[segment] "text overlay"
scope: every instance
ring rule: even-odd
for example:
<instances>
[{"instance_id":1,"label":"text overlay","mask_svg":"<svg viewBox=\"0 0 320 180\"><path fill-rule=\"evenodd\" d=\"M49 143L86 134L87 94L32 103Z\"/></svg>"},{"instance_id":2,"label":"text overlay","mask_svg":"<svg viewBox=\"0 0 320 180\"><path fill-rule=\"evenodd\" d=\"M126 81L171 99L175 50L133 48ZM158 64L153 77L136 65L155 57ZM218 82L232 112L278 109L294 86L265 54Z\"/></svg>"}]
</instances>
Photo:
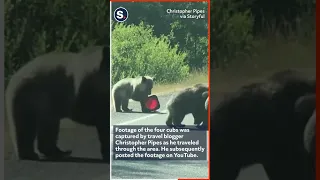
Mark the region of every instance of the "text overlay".
<instances>
[{"instance_id":1,"label":"text overlay","mask_svg":"<svg viewBox=\"0 0 320 180\"><path fill-rule=\"evenodd\" d=\"M178 129L170 128L166 126L113 126L113 159L116 160L206 160L207 156L207 136L206 131L193 130L185 128Z\"/></svg>"}]
</instances>

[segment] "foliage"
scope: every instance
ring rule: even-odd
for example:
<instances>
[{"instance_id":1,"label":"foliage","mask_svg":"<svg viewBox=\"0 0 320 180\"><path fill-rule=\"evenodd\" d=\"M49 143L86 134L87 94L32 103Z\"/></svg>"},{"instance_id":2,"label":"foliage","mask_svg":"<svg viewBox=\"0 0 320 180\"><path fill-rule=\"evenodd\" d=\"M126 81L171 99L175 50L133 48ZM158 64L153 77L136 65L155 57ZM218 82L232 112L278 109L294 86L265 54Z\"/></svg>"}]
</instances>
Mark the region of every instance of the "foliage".
<instances>
[{"instance_id":1,"label":"foliage","mask_svg":"<svg viewBox=\"0 0 320 180\"><path fill-rule=\"evenodd\" d=\"M236 61L249 59L257 53L261 51L265 44L265 40L277 38L283 39L288 43L293 39L296 41L309 41L315 30L315 2L311 0L304 1L300 0L285 0L286 3L278 3L273 0L216 0L211 2L211 68L220 68L224 69Z\"/></svg>"},{"instance_id":2,"label":"foliage","mask_svg":"<svg viewBox=\"0 0 320 180\"><path fill-rule=\"evenodd\" d=\"M207 11L207 6L205 2L201 3L188 2L184 3L167 2L163 3L158 2L146 3L117 3L112 3L113 7L123 6L129 11L130 17L122 26L115 22L113 27L115 40L113 52L113 56L115 79L130 76L144 74L156 75L162 82L175 82L184 78L194 69L206 69L207 63L207 35L208 31L207 16L203 19L184 19L176 14L168 13L167 9L201 9ZM5 73L7 78L20 67L36 56L52 51L67 51L76 52L89 45L103 45L109 42L109 2L102 0L50 0L46 1L34 0L5 0ZM266 39L275 39L279 34L287 41L297 41L305 44L306 38L311 39L315 29L315 0L286 0L280 4L272 0L213 0L211 4L211 40L211 62L212 68L226 68L235 61L244 60L261 50L260 44L264 44ZM138 33L138 29L142 34L133 35L129 33ZM127 38L117 36L118 32ZM129 68L122 72L123 68Z\"/></svg>"},{"instance_id":3,"label":"foliage","mask_svg":"<svg viewBox=\"0 0 320 180\"><path fill-rule=\"evenodd\" d=\"M210 63L211 67L220 67L225 68L234 58L238 58L240 56L245 56L250 55L254 46L253 39L252 31L253 23L253 19L251 15L249 10L242 12L237 12L237 6L230 1L214 1L211 11L212 15L211 42L211 58L214 63Z\"/></svg>"},{"instance_id":4,"label":"foliage","mask_svg":"<svg viewBox=\"0 0 320 180\"><path fill-rule=\"evenodd\" d=\"M116 82L123 78L141 75L146 75L155 76L158 82L176 82L187 77L189 70L189 66L183 62L187 55L188 54L184 53L178 52L178 46L170 47L170 42L166 36L157 37L153 35L153 26L146 25L142 22L137 26L133 25L116 24L112 33L112 82Z\"/></svg>"},{"instance_id":5,"label":"foliage","mask_svg":"<svg viewBox=\"0 0 320 180\"><path fill-rule=\"evenodd\" d=\"M21 66L36 56L52 51L70 51L75 52L91 44L106 44L109 40L109 7L106 1L102 0L79 0L75 1L53 0L44 1L40 0L25 0L23 1L5 0L5 67L7 75L11 74Z\"/></svg>"},{"instance_id":6,"label":"foliage","mask_svg":"<svg viewBox=\"0 0 320 180\"><path fill-rule=\"evenodd\" d=\"M180 10L188 9L193 10L191 9L205 10L205 14L207 14L208 6L207 2L183 2L185 3L167 2L163 3L157 2L148 3L144 2L126 3L120 2L118 3L116 2L111 4L115 8L121 6L126 8L130 14L130 18L123 23L127 24L131 24L138 25L142 21L146 24L154 26L154 33L158 38L162 35L167 35L169 39L172 46L179 45L177 50L184 52L188 52L185 62L189 65L191 69L195 69L202 68L207 66L208 58L208 45L207 47L208 41L207 37L208 31L208 17L201 19L186 19L180 18L180 14L167 13L167 10L171 9L171 10L175 9Z\"/></svg>"}]
</instances>

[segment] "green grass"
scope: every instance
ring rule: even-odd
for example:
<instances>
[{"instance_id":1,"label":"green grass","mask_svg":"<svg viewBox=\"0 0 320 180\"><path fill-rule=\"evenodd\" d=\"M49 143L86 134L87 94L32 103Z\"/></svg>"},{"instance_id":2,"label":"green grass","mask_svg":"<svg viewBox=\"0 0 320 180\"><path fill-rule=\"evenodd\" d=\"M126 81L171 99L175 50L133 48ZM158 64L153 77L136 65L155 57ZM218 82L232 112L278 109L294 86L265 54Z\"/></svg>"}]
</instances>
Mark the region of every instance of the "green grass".
<instances>
[{"instance_id":1,"label":"green grass","mask_svg":"<svg viewBox=\"0 0 320 180\"><path fill-rule=\"evenodd\" d=\"M197 71L190 73L189 78L186 79L178 83L168 84L155 84L153 91L154 94L163 94L180 90L187 87L191 86L198 83L208 83L209 78L208 75L207 71Z\"/></svg>"}]
</instances>

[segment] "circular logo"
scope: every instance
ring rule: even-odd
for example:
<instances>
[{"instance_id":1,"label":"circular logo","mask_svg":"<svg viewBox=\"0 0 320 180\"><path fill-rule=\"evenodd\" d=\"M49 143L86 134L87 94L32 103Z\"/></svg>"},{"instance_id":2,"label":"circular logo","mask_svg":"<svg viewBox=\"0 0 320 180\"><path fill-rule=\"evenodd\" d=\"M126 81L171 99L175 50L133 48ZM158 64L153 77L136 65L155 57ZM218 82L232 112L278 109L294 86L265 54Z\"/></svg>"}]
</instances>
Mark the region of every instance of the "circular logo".
<instances>
[{"instance_id":1,"label":"circular logo","mask_svg":"<svg viewBox=\"0 0 320 180\"><path fill-rule=\"evenodd\" d=\"M129 15L128 11L124 8L122 7L118 7L114 12L114 16L115 20L119 22L123 22L127 20Z\"/></svg>"}]
</instances>

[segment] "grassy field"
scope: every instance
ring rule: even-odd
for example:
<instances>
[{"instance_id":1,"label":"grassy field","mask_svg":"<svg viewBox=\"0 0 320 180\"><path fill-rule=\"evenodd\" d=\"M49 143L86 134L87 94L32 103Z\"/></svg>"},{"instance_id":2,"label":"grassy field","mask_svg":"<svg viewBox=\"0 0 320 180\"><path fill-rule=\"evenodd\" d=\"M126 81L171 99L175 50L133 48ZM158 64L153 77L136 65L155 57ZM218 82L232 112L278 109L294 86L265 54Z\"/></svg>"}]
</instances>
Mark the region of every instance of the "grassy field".
<instances>
[{"instance_id":1,"label":"grassy field","mask_svg":"<svg viewBox=\"0 0 320 180\"><path fill-rule=\"evenodd\" d=\"M194 84L201 83L208 83L209 78L208 77L208 73L206 72L197 71L199 72L195 72L191 73L189 78L185 80L178 83L170 84L155 84L153 91L154 94L165 94L165 93L177 91Z\"/></svg>"}]
</instances>

